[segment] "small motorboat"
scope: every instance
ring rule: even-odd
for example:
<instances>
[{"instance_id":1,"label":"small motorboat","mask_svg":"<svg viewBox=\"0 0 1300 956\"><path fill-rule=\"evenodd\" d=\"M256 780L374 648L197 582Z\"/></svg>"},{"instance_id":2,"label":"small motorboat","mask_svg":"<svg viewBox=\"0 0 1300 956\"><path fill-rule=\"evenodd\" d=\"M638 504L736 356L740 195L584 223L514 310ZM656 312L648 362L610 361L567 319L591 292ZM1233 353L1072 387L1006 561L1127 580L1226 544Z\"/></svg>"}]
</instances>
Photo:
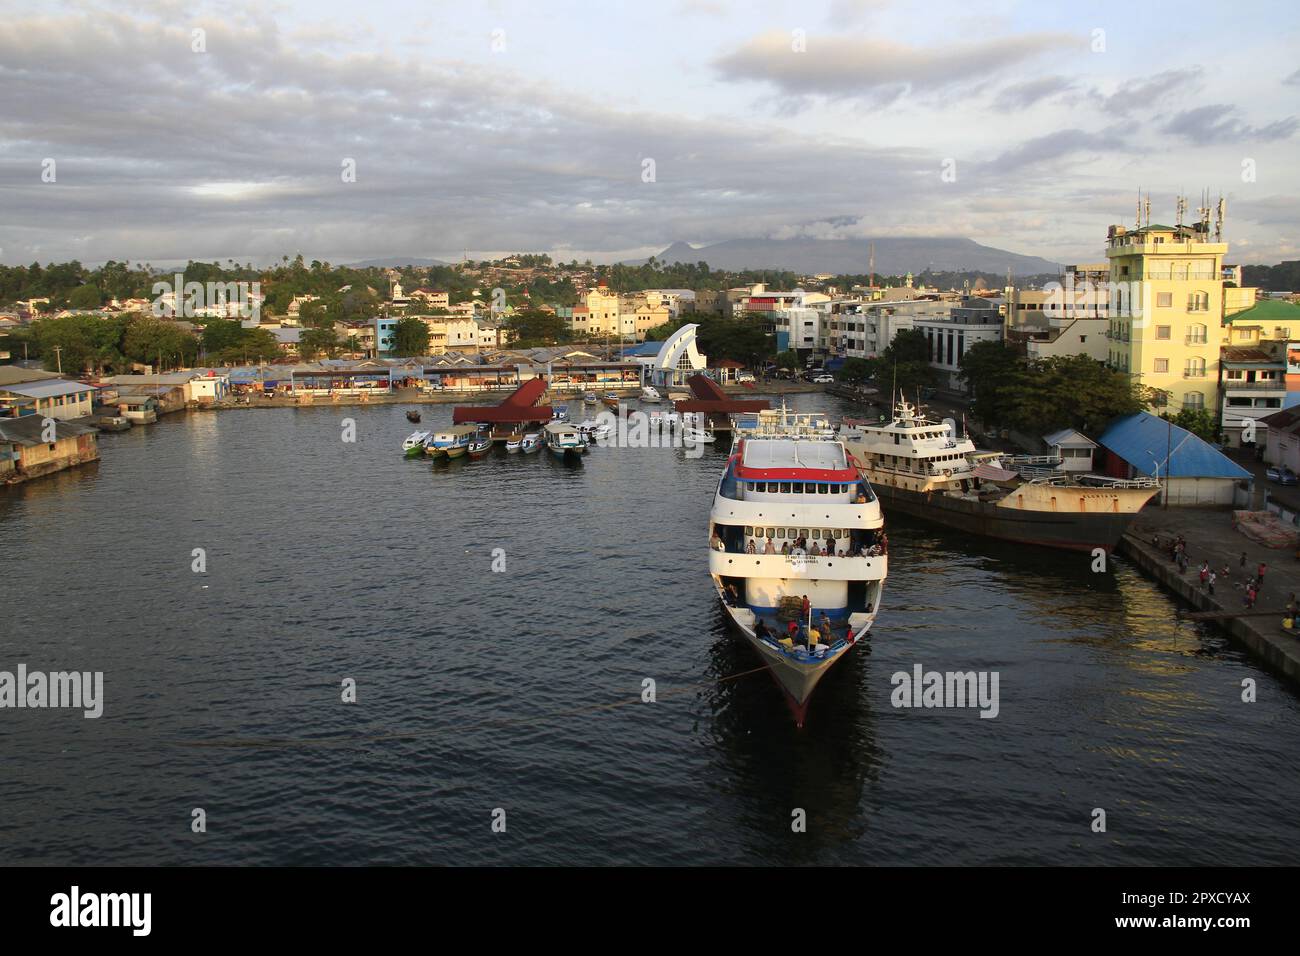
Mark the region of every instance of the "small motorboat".
<instances>
[{"instance_id":1,"label":"small motorboat","mask_svg":"<svg viewBox=\"0 0 1300 956\"><path fill-rule=\"evenodd\" d=\"M530 433L524 435L520 445L520 452L524 454L531 454L539 451L543 446L542 436L538 433Z\"/></svg>"},{"instance_id":2,"label":"small motorboat","mask_svg":"<svg viewBox=\"0 0 1300 956\"><path fill-rule=\"evenodd\" d=\"M489 437L478 436L467 446L467 454L472 459L480 459L485 457L491 452L493 445L492 439Z\"/></svg>"},{"instance_id":3,"label":"small motorboat","mask_svg":"<svg viewBox=\"0 0 1300 956\"><path fill-rule=\"evenodd\" d=\"M619 410L620 400L619 396L613 392L607 392L601 399L602 403L607 407L616 412Z\"/></svg>"},{"instance_id":4,"label":"small motorboat","mask_svg":"<svg viewBox=\"0 0 1300 956\"><path fill-rule=\"evenodd\" d=\"M661 394L653 386L647 385L641 388L640 400L644 403L658 403L662 401Z\"/></svg>"},{"instance_id":5,"label":"small motorboat","mask_svg":"<svg viewBox=\"0 0 1300 956\"><path fill-rule=\"evenodd\" d=\"M133 427L131 421L124 416L116 415L105 415L98 418L95 422L96 427L102 432L117 432L128 431Z\"/></svg>"},{"instance_id":6,"label":"small motorboat","mask_svg":"<svg viewBox=\"0 0 1300 956\"><path fill-rule=\"evenodd\" d=\"M506 451L511 454L518 453L521 449L523 441L523 437L518 435L512 435L507 440L505 444Z\"/></svg>"},{"instance_id":7,"label":"small motorboat","mask_svg":"<svg viewBox=\"0 0 1300 956\"><path fill-rule=\"evenodd\" d=\"M421 421L421 416L419 412L414 410L408 410L406 413L406 417L409 422L418 423Z\"/></svg>"},{"instance_id":8,"label":"small motorboat","mask_svg":"<svg viewBox=\"0 0 1300 956\"><path fill-rule=\"evenodd\" d=\"M425 451L425 445L430 437L431 433L427 431L415 431L403 441L402 450L407 458L415 458L423 455Z\"/></svg>"},{"instance_id":9,"label":"small motorboat","mask_svg":"<svg viewBox=\"0 0 1300 956\"><path fill-rule=\"evenodd\" d=\"M715 442L716 436L712 431L692 425L684 426L682 438L684 444L691 445Z\"/></svg>"},{"instance_id":10,"label":"small motorboat","mask_svg":"<svg viewBox=\"0 0 1300 956\"><path fill-rule=\"evenodd\" d=\"M608 422L596 419L587 419L577 426L583 437L589 444L607 438L612 432L612 427Z\"/></svg>"},{"instance_id":11,"label":"small motorboat","mask_svg":"<svg viewBox=\"0 0 1300 956\"><path fill-rule=\"evenodd\" d=\"M557 457L569 462L581 461L582 456L589 448L580 430L571 424L553 421L544 427L547 448Z\"/></svg>"},{"instance_id":12,"label":"small motorboat","mask_svg":"<svg viewBox=\"0 0 1300 956\"><path fill-rule=\"evenodd\" d=\"M552 421L557 422L564 422L568 420L568 406L563 404L552 405Z\"/></svg>"},{"instance_id":13,"label":"small motorboat","mask_svg":"<svg viewBox=\"0 0 1300 956\"><path fill-rule=\"evenodd\" d=\"M584 394L583 400L584 404L591 405L595 405L599 403L599 400L597 396L594 392L588 392Z\"/></svg>"}]
</instances>

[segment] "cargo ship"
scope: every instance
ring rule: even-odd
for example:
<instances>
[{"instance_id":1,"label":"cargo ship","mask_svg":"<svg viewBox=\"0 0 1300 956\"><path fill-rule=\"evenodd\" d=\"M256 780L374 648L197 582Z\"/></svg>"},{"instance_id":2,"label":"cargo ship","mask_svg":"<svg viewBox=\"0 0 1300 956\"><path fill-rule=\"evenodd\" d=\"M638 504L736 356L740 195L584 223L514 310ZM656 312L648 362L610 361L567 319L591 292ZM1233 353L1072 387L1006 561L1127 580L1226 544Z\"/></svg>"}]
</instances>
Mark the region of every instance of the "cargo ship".
<instances>
[{"instance_id":1,"label":"cargo ship","mask_svg":"<svg viewBox=\"0 0 1300 956\"><path fill-rule=\"evenodd\" d=\"M932 420L919 408L900 400L888 424L842 423L839 437L853 466L875 489L886 512L895 511L972 534L1014 542L1070 550L1112 550L1141 508L1160 491L1158 481L1148 478L1124 480L1101 475L1060 472L1060 461L1049 457L1012 456L978 451L968 437L958 437L952 424Z\"/></svg>"}]
</instances>

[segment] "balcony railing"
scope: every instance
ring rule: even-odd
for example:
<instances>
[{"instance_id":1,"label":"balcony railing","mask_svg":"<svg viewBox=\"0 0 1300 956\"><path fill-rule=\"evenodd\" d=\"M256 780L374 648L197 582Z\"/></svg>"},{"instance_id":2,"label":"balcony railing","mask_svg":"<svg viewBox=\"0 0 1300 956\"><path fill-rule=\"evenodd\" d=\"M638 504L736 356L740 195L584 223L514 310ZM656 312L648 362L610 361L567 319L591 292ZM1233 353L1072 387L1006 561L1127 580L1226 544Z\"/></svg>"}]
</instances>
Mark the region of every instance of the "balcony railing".
<instances>
[{"instance_id":1,"label":"balcony railing","mask_svg":"<svg viewBox=\"0 0 1300 956\"><path fill-rule=\"evenodd\" d=\"M1185 336L1185 345L1203 345L1208 344L1208 335L1189 334Z\"/></svg>"}]
</instances>

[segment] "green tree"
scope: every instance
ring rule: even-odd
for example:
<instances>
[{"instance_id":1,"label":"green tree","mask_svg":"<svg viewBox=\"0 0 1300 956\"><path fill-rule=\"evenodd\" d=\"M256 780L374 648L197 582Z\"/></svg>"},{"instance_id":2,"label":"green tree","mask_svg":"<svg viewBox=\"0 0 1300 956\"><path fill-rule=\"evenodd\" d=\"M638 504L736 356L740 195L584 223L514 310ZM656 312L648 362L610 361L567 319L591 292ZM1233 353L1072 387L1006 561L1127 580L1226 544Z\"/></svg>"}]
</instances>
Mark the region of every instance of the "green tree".
<instances>
[{"instance_id":1,"label":"green tree","mask_svg":"<svg viewBox=\"0 0 1300 956\"><path fill-rule=\"evenodd\" d=\"M1220 438L1218 423L1213 413L1205 408L1196 409L1184 408L1177 413L1172 419L1173 424L1183 428L1209 443L1218 443ZM1160 417L1168 419L1170 417L1166 414Z\"/></svg>"},{"instance_id":2,"label":"green tree","mask_svg":"<svg viewBox=\"0 0 1300 956\"><path fill-rule=\"evenodd\" d=\"M852 384L861 384L868 380L875 372L875 363L862 358L851 357L846 359L837 373L837 377L842 381Z\"/></svg>"},{"instance_id":3,"label":"green tree","mask_svg":"<svg viewBox=\"0 0 1300 956\"><path fill-rule=\"evenodd\" d=\"M99 309L103 300L101 292L97 287L87 284L74 289L68 296L68 304L70 309L87 310Z\"/></svg>"},{"instance_id":4,"label":"green tree","mask_svg":"<svg viewBox=\"0 0 1300 956\"><path fill-rule=\"evenodd\" d=\"M341 349L341 344L338 334L331 328L310 328L303 331L299 343L299 355L306 360L310 360L318 354L323 353L328 357L332 357Z\"/></svg>"},{"instance_id":5,"label":"green tree","mask_svg":"<svg viewBox=\"0 0 1300 956\"><path fill-rule=\"evenodd\" d=\"M778 354L775 359L776 365L780 368L791 370L799 368L801 363L797 352L793 350L787 350Z\"/></svg>"},{"instance_id":6,"label":"green tree","mask_svg":"<svg viewBox=\"0 0 1300 956\"><path fill-rule=\"evenodd\" d=\"M1024 384L1026 368L1019 355L999 341L984 341L976 343L966 350L960 361L960 375L973 395L972 411L976 417L991 425L1003 424L1010 413L1010 399Z\"/></svg>"},{"instance_id":7,"label":"green tree","mask_svg":"<svg viewBox=\"0 0 1300 956\"><path fill-rule=\"evenodd\" d=\"M571 337L566 320L557 315L538 309L523 309L510 317L505 324L515 333L514 345L523 348L552 345L569 341Z\"/></svg>"},{"instance_id":8,"label":"green tree","mask_svg":"<svg viewBox=\"0 0 1300 956\"><path fill-rule=\"evenodd\" d=\"M393 354L400 357L417 356L427 354L429 342L429 331L424 322L417 318L408 317L400 320L395 327L393 334Z\"/></svg>"}]
</instances>

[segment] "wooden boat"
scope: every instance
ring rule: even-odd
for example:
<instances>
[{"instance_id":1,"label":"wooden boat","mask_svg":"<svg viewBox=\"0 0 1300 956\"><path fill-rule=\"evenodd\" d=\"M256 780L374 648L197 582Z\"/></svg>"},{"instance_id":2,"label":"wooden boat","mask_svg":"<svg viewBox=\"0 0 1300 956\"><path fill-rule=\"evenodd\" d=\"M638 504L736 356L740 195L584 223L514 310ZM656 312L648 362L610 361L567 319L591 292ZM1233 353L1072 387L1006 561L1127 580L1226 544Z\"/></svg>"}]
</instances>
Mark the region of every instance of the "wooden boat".
<instances>
[{"instance_id":1,"label":"wooden boat","mask_svg":"<svg viewBox=\"0 0 1300 956\"><path fill-rule=\"evenodd\" d=\"M118 432L127 431L132 428L132 422L124 416L118 415L104 415L94 422L96 426L101 432Z\"/></svg>"},{"instance_id":2,"label":"wooden boat","mask_svg":"<svg viewBox=\"0 0 1300 956\"><path fill-rule=\"evenodd\" d=\"M546 445L553 455L566 461L580 461L582 456L587 450L587 445L580 430L575 426L566 423L552 422L545 425L544 432Z\"/></svg>"},{"instance_id":3,"label":"wooden boat","mask_svg":"<svg viewBox=\"0 0 1300 956\"><path fill-rule=\"evenodd\" d=\"M470 458L475 460L484 458L492 451L493 443L490 437L477 436L466 448L466 452Z\"/></svg>"},{"instance_id":4,"label":"wooden boat","mask_svg":"<svg viewBox=\"0 0 1300 956\"><path fill-rule=\"evenodd\" d=\"M529 433L523 436L520 445L520 451L524 454L531 454L540 451L543 445L542 436L538 433Z\"/></svg>"},{"instance_id":5,"label":"wooden boat","mask_svg":"<svg viewBox=\"0 0 1300 956\"><path fill-rule=\"evenodd\" d=\"M424 454L425 446L431 435L430 431L415 431L403 441L402 450L407 458L411 458L418 457Z\"/></svg>"},{"instance_id":6,"label":"wooden boat","mask_svg":"<svg viewBox=\"0 0 1300 956\"><path fill-rule=\"evenodd\" d=\"M465 455L469 444L473 441L479 430L476 426L467 424L451 426L434 432L425 444L425 453L434 458L457 458Z\"/></svg>"},{"instance_id":7,"label":"wooden boat","mask_svg":"<svg viewBox=\"0 0 1300 956\"><path fill-rule=\"evenodd\" d=\"M419 423L421 420L421 416L419 412L414 410L408 410L406 413L407 420L413 423Z\"/></svg>"},{"instance_id":8,"label":"wooden boat","mask_svg":"<svg viewBox=\"0 0 1300 956\"><path fill-rule=\"evenodd\" d=\"M602 403L607 407L616 412L619 410L620 398L616 393L608 392L601 399Z\"/></svg>"},{"instance_id":9,"label":"wooden boat","mask_svg":"<svg viewBox=\"0 0 1300 956\"><path fill-rule=\"evenodd\" d=\"M509 437L505 443L506 451L512 454L517 453L521 450L521 446L523 441L523 437L518 435Z\"/></svg>"}]
</instances>

